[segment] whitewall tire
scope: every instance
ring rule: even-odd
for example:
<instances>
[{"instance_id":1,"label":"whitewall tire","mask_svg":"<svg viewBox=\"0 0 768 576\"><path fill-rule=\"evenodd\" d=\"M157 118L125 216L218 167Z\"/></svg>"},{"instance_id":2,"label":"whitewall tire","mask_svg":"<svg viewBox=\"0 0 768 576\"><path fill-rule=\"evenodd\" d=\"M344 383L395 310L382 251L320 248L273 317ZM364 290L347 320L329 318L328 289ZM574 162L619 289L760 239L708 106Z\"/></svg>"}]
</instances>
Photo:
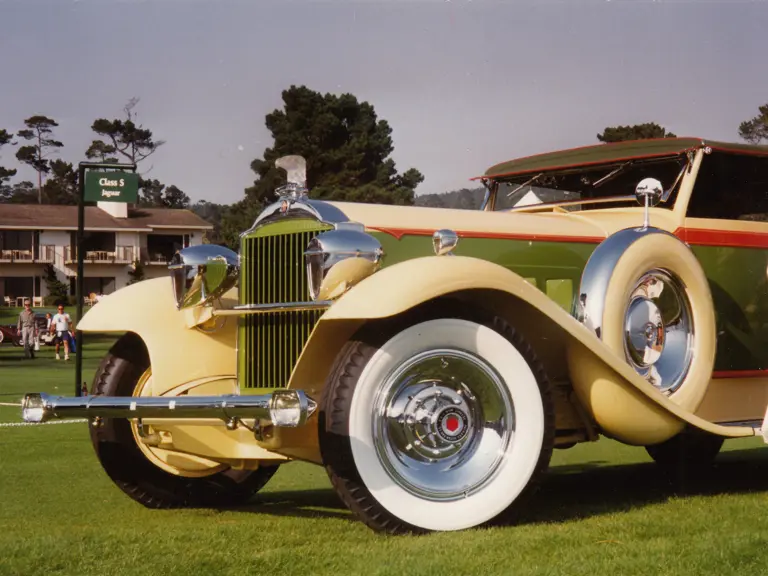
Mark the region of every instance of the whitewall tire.
<instances>
[{"instance_id":1,"label":"whitewall tire","mask_svg":"<svg viewBox=\"0 0 768 576\"><path fill-rule=\"evenodd\" d=\"M462 530L496 519L510 508L548 465L553 443L554 415L546 377L532 350L512 328L500 319L430 318L415 323L371 330L347 344L338 357L326 387L321 410L321 449L328 473L343 501L373 529L390 532Z\"/></svg>"}]
</instances>

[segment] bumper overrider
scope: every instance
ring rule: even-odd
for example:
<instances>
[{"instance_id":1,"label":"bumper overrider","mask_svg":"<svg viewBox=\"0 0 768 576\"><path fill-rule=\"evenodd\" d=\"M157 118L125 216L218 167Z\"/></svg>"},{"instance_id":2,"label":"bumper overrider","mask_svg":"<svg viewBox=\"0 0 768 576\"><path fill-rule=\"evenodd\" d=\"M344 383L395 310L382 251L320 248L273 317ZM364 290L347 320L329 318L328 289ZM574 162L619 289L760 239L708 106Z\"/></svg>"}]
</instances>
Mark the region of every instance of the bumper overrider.
<instances>
[{"instance_id":1,"label":"bumper overrider","mask_svg":"<svg viewBox=\"0 0 768 576\"><path fill-rule=\"evenodd\" d=\"M318 404L301 390L277 390L269 394L254 395L189 396L159 397L119 397L109 396L57 397L41 393L26 394L22 404L22 417L25 422L41 423L56 419L81 418L152 418L175 419L198 418L218 418L230 424L242 419L253 419L277 427L297 427L303 425L316 410Z\"/></svg>"}]
</instances>

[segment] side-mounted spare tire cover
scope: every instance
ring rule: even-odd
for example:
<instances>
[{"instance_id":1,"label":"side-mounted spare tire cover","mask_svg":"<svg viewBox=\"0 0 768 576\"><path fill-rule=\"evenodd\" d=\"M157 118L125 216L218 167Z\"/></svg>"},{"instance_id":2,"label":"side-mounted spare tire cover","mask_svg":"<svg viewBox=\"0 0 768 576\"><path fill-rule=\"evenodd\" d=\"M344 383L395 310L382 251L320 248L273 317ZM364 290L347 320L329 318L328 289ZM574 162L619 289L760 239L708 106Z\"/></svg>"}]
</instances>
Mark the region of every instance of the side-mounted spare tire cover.
<instances>
[{"instance_id":1,"label":"side-mounted spare tire cover","mask_svg":"<svg viewBox=\"0 0 768 576\"><path fill-rule=\"evenodd\" d=\"M591 256L582 275L577 314L580 320L610 348L663 394L687 411L695 412L703 400L713 370L716 345L716 327L712 299L706 276L692 251L677 237L660 229L650 227L625 229L610 236L597 247Z\"/></svg>"}]
</instances>

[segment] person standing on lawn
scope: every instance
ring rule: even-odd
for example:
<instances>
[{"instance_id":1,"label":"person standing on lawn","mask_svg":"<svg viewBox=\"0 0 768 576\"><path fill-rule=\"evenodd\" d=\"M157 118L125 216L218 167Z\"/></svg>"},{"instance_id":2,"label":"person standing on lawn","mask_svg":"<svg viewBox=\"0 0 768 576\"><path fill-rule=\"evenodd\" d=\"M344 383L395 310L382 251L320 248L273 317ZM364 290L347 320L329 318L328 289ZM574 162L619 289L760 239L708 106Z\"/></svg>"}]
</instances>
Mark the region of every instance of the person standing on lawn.
<instances>
[{"instance_id":1,"label":"person standing on lawn","mask_svg":"<svg viewBox=\"0 0 768 576\"><path fill-rule=\"evenodd\" d=\"M34 351L35 331L36 331L35 314L31 308L31 304L29 300L24 300L24 309L20 314L17 323L17 332L21 334L21 341L24 348L25 358L35 359Z\"/></svg>"},{"instance_id":2,"label":"person standing on lawn","mask_svg":"<svg viewBox=\"0 0 768 576\"><path fill-rule=\"evenodd\" d=\"M57 314L54 315L51 322L51 332L55 332L54 342L56 347L56 360L60 360L60 355L59 353L60 345L63 341L65 353L65 360L69 360L69 332L73 327L73 323L69 314L65 313L62 304L57 307Z\"/></svg>"}]
</instances>

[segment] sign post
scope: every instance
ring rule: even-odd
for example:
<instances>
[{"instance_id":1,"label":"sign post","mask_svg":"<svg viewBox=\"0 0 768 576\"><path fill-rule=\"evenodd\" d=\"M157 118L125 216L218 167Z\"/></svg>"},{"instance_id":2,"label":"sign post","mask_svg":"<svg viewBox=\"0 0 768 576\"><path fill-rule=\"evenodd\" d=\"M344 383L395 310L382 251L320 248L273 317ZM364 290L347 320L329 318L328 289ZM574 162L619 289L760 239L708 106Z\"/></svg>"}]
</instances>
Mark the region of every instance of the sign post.
<instances>
[{"instance_id":1,"label":"sign post","mask_svg":"<svg viewBox=\"0 0 768 576\"><path fill-rule=\"evenodd\" d=\"M83 317L84 243L84 232L85 202L113 202L136 203L138 194L138 174L134 173L137 165L133 164L82 162L79 165L78 183L79 187L78 210L78 225L76 238L77 252L76 296L77 302L77 327ZM81 396L82 376L82 358L83 336L82 332L76 328L75 336L76 340L76 370L75 396ZM114 170L106 173L102 170ZM100 170L87 172L85 170Z\"/></svg>"}]
</instances>

